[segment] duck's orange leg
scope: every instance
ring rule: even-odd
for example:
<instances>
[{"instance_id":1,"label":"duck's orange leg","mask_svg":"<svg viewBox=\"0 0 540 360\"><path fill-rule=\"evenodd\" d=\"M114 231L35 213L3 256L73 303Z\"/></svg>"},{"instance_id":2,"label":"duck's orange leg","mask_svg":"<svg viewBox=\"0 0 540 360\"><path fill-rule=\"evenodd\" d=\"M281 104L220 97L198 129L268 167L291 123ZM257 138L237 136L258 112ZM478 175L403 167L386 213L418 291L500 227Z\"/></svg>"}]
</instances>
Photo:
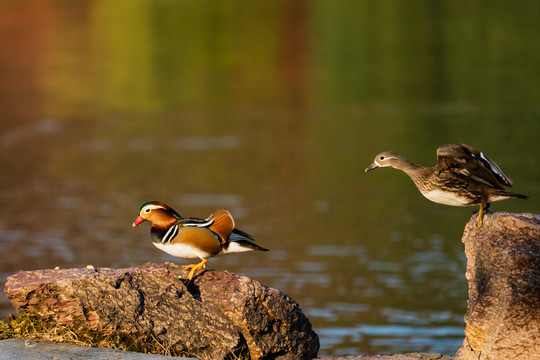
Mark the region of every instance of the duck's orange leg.
<instances>
[{"instance_id":1,"label":"duck's orange leg","mask_svg":"<svg viewBox=\"0 0 540 360\"><path fill-rule=\"evenodd\" d=\"M477 217L477 226L478 228L482 226L483 221L484 209L484 204L482 203L481 202L480 207Z\"/></svg>"},{"instance_id":2,"label":"duck's orange leg","mask_svg":"<svg viewBox=\"0 0 540 360\"><path fill-rule=\"evenodd\" d=\"M207 261L207 259L202 259L200 263L197 264L187 265L184 266L184 269L188 270L191 269L188 276L187 280L190 281L193 277L194 273L204 267Z\"/></svg>"}]
</instances>

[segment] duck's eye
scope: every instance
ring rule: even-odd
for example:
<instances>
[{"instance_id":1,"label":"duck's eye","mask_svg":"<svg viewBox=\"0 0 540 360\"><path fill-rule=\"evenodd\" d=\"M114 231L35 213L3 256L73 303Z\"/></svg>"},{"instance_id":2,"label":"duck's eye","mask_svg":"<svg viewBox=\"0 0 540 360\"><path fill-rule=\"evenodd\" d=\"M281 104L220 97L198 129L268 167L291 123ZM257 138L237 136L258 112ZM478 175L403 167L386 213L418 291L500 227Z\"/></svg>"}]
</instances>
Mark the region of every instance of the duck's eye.
<instances>
[{"instance_id":1,"label":"duck's eye","mask_svg":"<svg viewBox=\"0 0 540 360\"><path fill-rule=\"evenodd\" d=\"M381 161L385 159L385 158L386 157L381 155L379 159L380 161L381 159Z\"/></svg>"},{"instance_id":2,"label":"duck's eye","mask_svg":"<svg viewBox=\"0 0 540 360\"><path fill-rule=\"evenodd\" d=\"M150 213L151 211L151 209L150 208L146 208L144 211L144 213Z\"/></svg>"}]
</instances>

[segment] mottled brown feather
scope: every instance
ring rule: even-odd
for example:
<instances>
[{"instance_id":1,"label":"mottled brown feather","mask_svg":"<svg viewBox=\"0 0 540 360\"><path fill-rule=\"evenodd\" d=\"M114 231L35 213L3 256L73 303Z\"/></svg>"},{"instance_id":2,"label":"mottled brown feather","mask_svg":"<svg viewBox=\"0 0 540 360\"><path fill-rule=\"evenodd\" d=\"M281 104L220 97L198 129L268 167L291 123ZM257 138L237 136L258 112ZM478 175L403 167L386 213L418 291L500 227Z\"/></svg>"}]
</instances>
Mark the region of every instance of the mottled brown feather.
<instances>
[{"instance_id":1,"label":"mottled brown feather","mask_svg":"<svg viewBox=\"0 0 540 360\"><path fill-rule=\"evenodd\" d=\"M513 186L512 181L500 168L494 161L478 150L466 144L451 144L442 146L437 149L437 159L439 171L452 171L472 178L478 181L484 181L490 184L494 187L503 190L505 186Z\"/></svg>"}]
</instances>

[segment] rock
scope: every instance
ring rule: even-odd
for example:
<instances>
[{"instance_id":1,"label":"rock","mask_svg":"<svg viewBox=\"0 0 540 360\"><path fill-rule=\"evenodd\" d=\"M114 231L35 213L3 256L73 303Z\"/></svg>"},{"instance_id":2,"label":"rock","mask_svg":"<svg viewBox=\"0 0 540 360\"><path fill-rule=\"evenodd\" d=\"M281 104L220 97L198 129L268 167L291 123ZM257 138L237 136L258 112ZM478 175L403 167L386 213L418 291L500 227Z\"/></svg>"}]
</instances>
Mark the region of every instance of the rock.
<instances>
[{"instance_id":1,"label":"rock","mask_svg":"<svg viewBox=\"0 0 540 360\"><path fill-rule=\"evenodd\" d=\"M497 212L485 215L482 226L477 230L474 216L466 226L462 240L465 245L465 252L468 260L466 274L468 280L469 292L468 308L465 317L466 327L465 332L466 338L455 356L455 360L510 359L540 359L540 215Z\"/></svg>"},{"instance_id":2,"label":"rock","mask_svg":"<svg viewBox=\"0 0 540 360\"><path fill-rule=\"evenodd\" d=\"M310 323L295 301L275 289L266 287L246 277L220 271L204 271L187 286L179 277L187 275L181 266L169 263L159 265L150 263L143 266L123 269L97 268L21 271L9 277L5 286L6 295L18 310L32 317L39 317L50 330L58 333L64 331L97 346L208 359L238 358L248 353L252 359L311 359L316 357L319 346L318 337L313 331Z\"/></svg>"},{"instance_id":3,"label":"rock","mask_svg":"<svg viewBox=\"0 0 540 360\"><path fill-rule=\"evenodd\" d=\"M181 358L168 356L144 354L135 352L83 346L67 343L56 344L52 342L37 340L9 339L5 340L0 340L0 360L57 360L61 359L80 360L182 360L186 360L189 358ZM193 357L188 359L195 360Z\"/></svg>"},{"instance_id":4,"label":"rock","mask_svg":"<svg viewBox=\"0 0 540 360\"><path fill-rule=\"evenodd\" d=\"M108 360L112 359L117 360L198 360L195 358L183 358L159 355L145 354L135 352L83 346L67 343L56 343L40 340L6 339L8 340L0 340L0 360L56 360L60 359L81 360ZM437 354L421 353L411 353L402 355L398 354L361 355L337 357L330 357L318 358L321 360L452 360L451 356Z\"/></svg>"}]
</instances>

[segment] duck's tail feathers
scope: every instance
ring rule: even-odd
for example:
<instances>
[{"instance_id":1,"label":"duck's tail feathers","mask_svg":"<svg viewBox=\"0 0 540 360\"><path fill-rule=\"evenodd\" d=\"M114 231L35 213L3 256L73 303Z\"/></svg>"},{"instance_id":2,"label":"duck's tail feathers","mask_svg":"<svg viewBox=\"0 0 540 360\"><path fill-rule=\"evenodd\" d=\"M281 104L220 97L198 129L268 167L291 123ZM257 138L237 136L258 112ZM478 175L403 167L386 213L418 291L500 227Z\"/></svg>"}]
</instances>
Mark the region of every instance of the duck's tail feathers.
<instances>
[{"instance_id":1,"label":"duck's tail feathers","mask_svg":"<svg viewBox=\"0 0 540 360\"><path fill-rule=\"evenodd\" d=\"M243 231L236 228L234 228L230 234L228 238L229 243L230 242L234 242L242 240L246 240L255 241L255 239L249 234Z\"/></svg>"},{"instance_id":2,"label":"duck's tail feathers","mask_svg":"<svg viewBox=\"0 0 540 360\"><path fill-rule=\"evenodd\" d=\"M490 196L490 201L497 201L509 199L513 198L526 199L529 197L526 195L511 192L503 191L499 191L494 193L494 195Z\"/></svg>"},{"instance_id":3,"label":"duck's tail feathers","mask_svg":"<svg viewBox=\"0 0 540 360\"><path fill-rule=\"evenodd\" d=\"M515 193L508 193L509 195L510 196L514 198L526 199L529 197L526 195Z\"/></svg>"},{"instance_id":4,"label":"duck's tail feathers","mask_svg":"<svg viewBox=\"0 0 540 360\"><path fill-rule=\"evenodd\" d=\"M248 240L237 240L235 241L224 244L223 243L222 250L224 254L231 253L236 253L252 251L269 251L269 250L258 245Z\"/></svg>"}]
</instances>

